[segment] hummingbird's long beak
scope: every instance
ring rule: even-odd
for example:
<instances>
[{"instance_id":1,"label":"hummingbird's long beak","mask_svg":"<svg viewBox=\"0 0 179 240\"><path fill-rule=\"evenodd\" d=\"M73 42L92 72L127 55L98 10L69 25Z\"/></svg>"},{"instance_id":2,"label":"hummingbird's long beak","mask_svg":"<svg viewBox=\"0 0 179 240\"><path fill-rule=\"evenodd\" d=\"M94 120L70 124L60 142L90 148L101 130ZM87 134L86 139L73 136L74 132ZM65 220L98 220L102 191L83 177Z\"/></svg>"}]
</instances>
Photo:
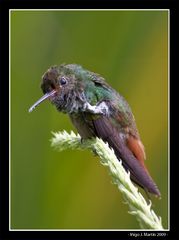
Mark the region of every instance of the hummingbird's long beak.
<instances>
[{"instance_id":1,"label":"hummingbird's long beak","mask_svg":"<svg viewBox=\"0 0 179 240\"><path fill-rule=\"evenodd\" d=\"M52 92L47 93L43 96L29 108L29 112L32 112L36 107L37 106L45 100L49 98L54 95L57 91L55 90L50 91Z\"/></svg>"}]
</instances>

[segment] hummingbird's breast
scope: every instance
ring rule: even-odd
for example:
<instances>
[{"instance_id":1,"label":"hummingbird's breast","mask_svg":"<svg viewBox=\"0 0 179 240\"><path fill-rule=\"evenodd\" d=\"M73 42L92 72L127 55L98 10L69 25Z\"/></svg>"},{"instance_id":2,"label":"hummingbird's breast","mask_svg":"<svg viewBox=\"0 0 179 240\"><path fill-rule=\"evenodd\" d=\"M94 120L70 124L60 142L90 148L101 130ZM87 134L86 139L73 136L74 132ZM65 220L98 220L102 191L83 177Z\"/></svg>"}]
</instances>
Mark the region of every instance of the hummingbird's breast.
<instances>
[{"instance_id":1,"label":"hummingbird's breast","mask_svg":"<svg viewBox=\"0 0 179 240\"><path fill-rule=\"evenodd\" d=\"M95 136L95 133L93 124L92 117L90 113L86 113L83 112L79 113L75 113L69 114L69 116L73 124L82 138L85 139L87 139Z\"/></svg>"}]
</instances>

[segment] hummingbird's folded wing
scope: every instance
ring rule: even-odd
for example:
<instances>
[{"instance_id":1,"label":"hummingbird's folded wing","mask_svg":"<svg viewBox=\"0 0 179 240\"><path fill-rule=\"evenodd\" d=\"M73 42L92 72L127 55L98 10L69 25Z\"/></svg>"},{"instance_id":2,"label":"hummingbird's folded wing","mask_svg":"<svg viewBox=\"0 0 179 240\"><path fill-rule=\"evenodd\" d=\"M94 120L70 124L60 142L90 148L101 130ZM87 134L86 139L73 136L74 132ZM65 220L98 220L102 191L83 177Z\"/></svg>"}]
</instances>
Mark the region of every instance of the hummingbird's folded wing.
<instances>
[{"instance_id":1,"label":"hummingbird's folded wing","mask_svg":"<svg viewBox=\"0 0 179 240\"><path fill-rule=\"evenodd\" d=\"M114 125L108 120L110 119L104 116L101 116L101 117L94 120L93 119L93 123L95 130L97 136L102 139L106 142L108 142L109 146L113 148L117 157L117 158L122 160L122 164L126 170L126 171L130 171L130 176L132 181L133 181L140 186L145 189L149 192L154 194L160 197L160 193L155 183L151 177L148 172L143 166L136 158L130 150L126 144L125 138L124 137Z\"/></svg>"}]
</instances>

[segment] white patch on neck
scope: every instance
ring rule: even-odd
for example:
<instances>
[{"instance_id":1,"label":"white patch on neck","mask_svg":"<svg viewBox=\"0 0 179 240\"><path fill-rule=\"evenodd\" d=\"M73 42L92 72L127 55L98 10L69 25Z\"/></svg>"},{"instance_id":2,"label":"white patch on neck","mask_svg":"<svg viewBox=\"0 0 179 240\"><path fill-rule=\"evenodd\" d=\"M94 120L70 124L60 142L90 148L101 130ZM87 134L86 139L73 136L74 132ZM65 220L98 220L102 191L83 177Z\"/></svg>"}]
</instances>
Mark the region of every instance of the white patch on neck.
<instances>
[{"instance_id":1,"label":"white patch on neck","mask_svg":"<svg viewBox=\"0 0 179 240\"><path fill-rule=\"evenodd\" d=\"M81 110L85 111L90 112L94 114L101 114L105 116L109 116L110 115L109 110L109 108L107 104L106 105L106 101L105 103L104 101L96 105L94 105L92 106L89 102L85 102L83 106L83 109Z\"/></svg>"}]
</instances>

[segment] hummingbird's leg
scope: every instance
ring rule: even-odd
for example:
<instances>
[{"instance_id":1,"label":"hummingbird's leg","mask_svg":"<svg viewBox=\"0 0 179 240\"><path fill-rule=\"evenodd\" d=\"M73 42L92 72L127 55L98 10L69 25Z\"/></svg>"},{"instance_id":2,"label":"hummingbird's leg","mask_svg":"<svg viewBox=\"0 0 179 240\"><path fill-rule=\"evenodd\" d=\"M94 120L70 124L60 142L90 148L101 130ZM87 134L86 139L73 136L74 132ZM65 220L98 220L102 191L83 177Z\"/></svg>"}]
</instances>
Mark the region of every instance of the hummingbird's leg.
<instances>
[{"instance_id":1,"label":"hummingbird's leg","mask_svg":"<svg viewBox=\"0 0 179 240\"><path fill-rule=\"evenodd\" d=\"M83 111L87 111L92 113L95 114L101 114L107 116L109 116L109 109L106 103L104 101L102 102L101 103L97 105L93 105L93 106L89 103L88 102L84 103L83 107Z\"/></svg>"}]
</instances>

